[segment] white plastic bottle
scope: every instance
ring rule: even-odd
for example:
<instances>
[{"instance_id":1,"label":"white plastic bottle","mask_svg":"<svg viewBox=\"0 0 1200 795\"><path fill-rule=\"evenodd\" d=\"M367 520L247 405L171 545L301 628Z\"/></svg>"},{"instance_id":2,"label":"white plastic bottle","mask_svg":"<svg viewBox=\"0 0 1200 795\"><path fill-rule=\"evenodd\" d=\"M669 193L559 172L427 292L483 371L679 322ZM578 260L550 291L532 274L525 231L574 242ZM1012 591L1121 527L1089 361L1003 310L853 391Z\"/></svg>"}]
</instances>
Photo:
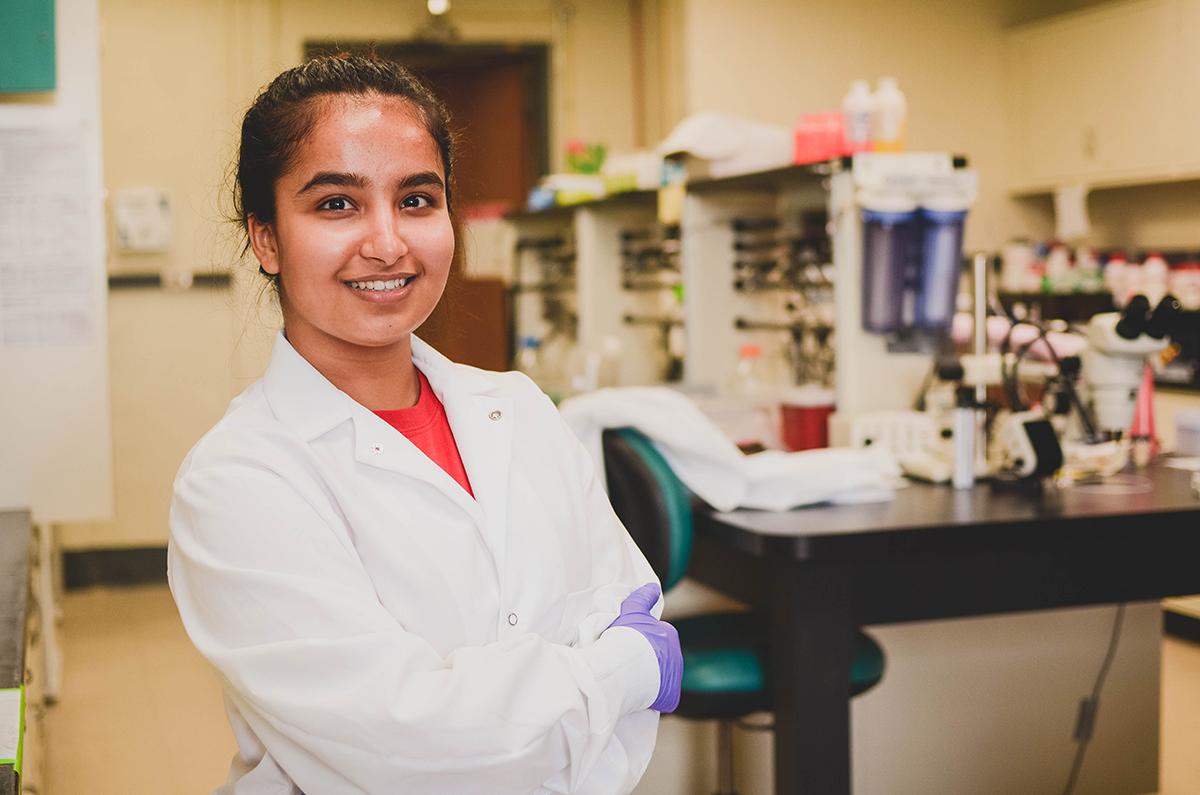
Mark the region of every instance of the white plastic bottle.
<instances>
[{"instance_id":1,"label":"white plastic bottle","mask_svg":"<svg viewBox=\"0 0 1200 795\"><path fill-rule=\"evenodd\" d=\"M545 377L543 371L540 350L541 344L538 338L531 336L525 336L520 340L519 347L515 360L516 368L536 382L540 387L545 388L543 382Z\"/></svg>"},{"instance_id":2,"label":"white plastic bottle","mask_svg":"<svg viewBox=\"0 0 1200 795\"><path fill-rule=\"evenodd\" d=\"M1112 295L1115 306L1120 307L1125 303L1129 286L1130 266L1124 254L1120 252L1114 252L1109 257L1103 268L1103 277L1104 286Z\"/></svg>"},{"instance_id":3,"label":"white plastic bottle","mask_svg":"<svg viewBox=\"0 0 1200 795\"><path fill-rule=\"evenodd\" d=\"M846 148L848 154L869 150L871 140L875 101L866 80L854 80L843 99L844 129Z\"/></svg>"},{"instance_id":4,"label":"white plastic bottle","mask_svg":"<svg viewBox=\"0 0 1200 795\"><path fill-rule=\"evenodd\" d=\"M738 405L740 421L731 422L735 442L744 447L760 446L771 449L779 447L778 396L760 345L746 342L740 347L733 386L733 394Z\"/></svg>"},{"instance_id":5,"label":"white plastic bottle","mask_svg":"<svg viewBox=\"0 0 1200 795\"><path fill-rule=\"evenodd\" d=\"M1079 246L1075 252L1077 283L1077 289L1086 293L1094 293L1103 292L1104 286L1100 269L1099 261L1094 250L1085 246Z\"/></svg>"},{"instance_id":6,"label":"white plastic bottle","mask_svg":"<svg viewBox=\"0 0 1200 795\"><path fill-rule=\"evenodd\" d=\"M880 78L878 87L874 95L874 122L872 147L874 151L887 152L898 152L904 150L907 118L907 101L895 78L891 77Z\"/></svg>"},{"instance_id":7,"label":"white plastic bottle","mask_svg":"<svg viewBox=\"0 0 1200 795\"><path fill-rule=\"evenodd\" d=\"M765 400L769 390L767 365L762 356L762 349L760 345L752 343L745 343L739 347L738 359L735 370L735 394L748 401L761 402Z\"/></svg>"},{"instance_id":8,"label":"white plastic bottle","mask_svg":"<svg viewBox=\"0 0 1200 795\"><path fill-rule=\"evenodd\" d=\"M1149 299L1151 306L1156 306L1167 293L1169 281L1169 267L1164 257L1157 253L1150 253L1143 262L1141 272L1141 281L1138 291Z\"/></svg>"},{"instance_id":9,"label":"white plastic bottle","mask_svg":"<svg viewBox=\"0 0 1200 795\"><path fill-rule=\"evenodd\" d=\"M1054 242L1051 247L1045 261L1045 275L1051 293L1069 293L1074 291L1076 280L1072 265L1070 252L1063 243Z\"/></svg>"}]
</instances>

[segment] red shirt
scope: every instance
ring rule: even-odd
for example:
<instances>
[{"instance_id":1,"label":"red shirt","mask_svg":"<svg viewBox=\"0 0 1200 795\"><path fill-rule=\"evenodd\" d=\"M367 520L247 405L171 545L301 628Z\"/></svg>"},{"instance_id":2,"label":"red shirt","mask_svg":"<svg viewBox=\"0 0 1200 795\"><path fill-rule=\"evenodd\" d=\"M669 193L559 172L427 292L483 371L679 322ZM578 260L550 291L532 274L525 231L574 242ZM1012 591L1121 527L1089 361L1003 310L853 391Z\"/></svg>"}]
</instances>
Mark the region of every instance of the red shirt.
<instances>
[{"instance_id":1,"label":"red shirt","mask_svg":"<svg viewBox=\"0 0 1200 795\"><path fill-rule=\"evenodd\" d=\"M432 389L424 374L418 370L419 382L419 399L415 406L405 409L377 411L373 412L402 434L452 477L474 498L473 492L443 406Z\"/></svg>"}]
</instances>

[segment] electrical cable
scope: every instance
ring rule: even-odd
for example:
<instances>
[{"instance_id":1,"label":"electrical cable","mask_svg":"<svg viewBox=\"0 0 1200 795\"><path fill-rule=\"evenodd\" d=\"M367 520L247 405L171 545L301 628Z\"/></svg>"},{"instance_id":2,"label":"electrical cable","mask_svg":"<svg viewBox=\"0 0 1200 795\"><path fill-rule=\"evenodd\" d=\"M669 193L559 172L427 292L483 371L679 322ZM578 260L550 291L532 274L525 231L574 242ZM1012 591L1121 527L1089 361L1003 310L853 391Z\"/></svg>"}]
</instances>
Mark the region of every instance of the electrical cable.
<instances>
[{"instance_id":1,"label":"electrical cable","mask_svg":"<svg viewBox=\"0 0 1200 795\"><path fill-rule=\"evenodd\" d=\"M1038 336L1024 343L1016 352L1010 369L1007 364L1006 355L1014 325L1010 327L1001 344L1001 356L1002 376L1005 386L1006 395L1013 411L1025 411L1026 405L1019 393L1019 382L1018 371L1020 362L1032 346L1042 341L1052 361L1061 374L1062 368L1061 360L1049 339L1047 331L1043 325L1023 321L1025 325L1030 325L1038 331ZM1094 421L1070 380L1063 378L1062 383L1069 399L1078 413L1086 438L1090 443L1100 440Z\"/></svg>"},{"instance_id":2,"label":"electrical cable","mask_svg":"<svg viewBox=\"0 0 1200 795\"><path fill-rule=\"evenodd\" d=\"M1063 795L1070 795L1074 792L1088 746L1092 738L1099 704L1099 698L1117 649L1126 605L1122 603L1117 606L1112 628L1109 645L1090 696L1081 701L1075 732L1075 741L1079 743L1067 783L1063 791Z\"/></svg>"}]
</instances>

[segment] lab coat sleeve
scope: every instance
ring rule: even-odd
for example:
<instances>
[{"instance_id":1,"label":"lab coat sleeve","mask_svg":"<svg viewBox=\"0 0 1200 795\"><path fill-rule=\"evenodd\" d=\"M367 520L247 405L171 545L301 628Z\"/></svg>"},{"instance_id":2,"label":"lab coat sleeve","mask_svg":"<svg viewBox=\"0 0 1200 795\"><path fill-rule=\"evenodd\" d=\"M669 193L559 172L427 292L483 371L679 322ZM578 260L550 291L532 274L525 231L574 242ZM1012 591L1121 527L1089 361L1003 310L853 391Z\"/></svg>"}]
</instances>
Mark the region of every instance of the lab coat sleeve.
<instances>
[{"instance_id":1,"label":"lab coat sleeve","mask_svg":"<svg viewBox=\"0 0 1200 795\"><path fill-rule=\"evenodd\" d=\"M646 716L657 691L657 665L648 643L635 630L615 630L577 647L553 644L534 634L518 635L486 646L460 648L443 659L424 639L408 632L381 606L348 538L334 530L336 509L319 493L306 495L278 474L251 462L186 468L178 480L171 512L170 583L183 623L195 645L220 673L231 699L268 752L304 792L452 794L456 795L583 791L606 795L628 792L628 774L595 777L591 773L613 768L613 738L627 731L626 717Z\"/></svg>"},{"instance_id":2,"label":"lab coat sleeve","mask_svg":"<svg viewBox=\"0 0 1200 795\"><path fill-rule=\"evenodd\" d=\"M542 395L543 408L547 410L546 427L560 426L561 457L571 478L579 513L577 521L586 530L590 548L593 587L590 604L576 631L578 647L587 650L607 642L615 630L606 630L619 613L621 603L636 587L659 580L646 559L614 512L591 457L560 416L550 400ZM659 717L657 712L645 710L621 718L604 752L604 762L597 766L596 774L581 783L578 791L582 793L602 793L632 789L644 774L654 750ZM612 790L607 782L623 779L627 782L624 790ZM661 598L651 612L660 617L665 602ZM653 678L656 695L660 676L655 660Z\"/></svg>"},{"instance_id":3,"label":"lab coat sleeve","mask_svg":"<svg viewBox=\"0 0 1200 795\"><path fill-rule=\"evenodd\" d=\"M583 520L587 525L595 571L595 580L601 585L593 592L592 611L580 626L580 643L585 645L596 640L619 614L621 602L636 588L648 583L661 584L656 574L615 513L590 454L560 417L567 459L581 491L580 504L584 513ZM651 613L660 618L664 605L664 600L661 596Z\"/></svg>"}]
</instances>

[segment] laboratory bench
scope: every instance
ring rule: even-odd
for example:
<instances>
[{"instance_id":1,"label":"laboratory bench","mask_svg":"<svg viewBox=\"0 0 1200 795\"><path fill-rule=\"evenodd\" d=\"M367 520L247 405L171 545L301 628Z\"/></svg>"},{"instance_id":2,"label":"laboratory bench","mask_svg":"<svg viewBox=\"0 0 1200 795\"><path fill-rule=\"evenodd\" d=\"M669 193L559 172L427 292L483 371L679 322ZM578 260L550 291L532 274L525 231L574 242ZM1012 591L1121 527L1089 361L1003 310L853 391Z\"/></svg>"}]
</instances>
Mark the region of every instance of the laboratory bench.
<instances>
[{"instance_id":1,"label":"laboratory bench","mask_svg":"<svg viewBox=\"0 0 1200 795\"><path fill-rule=\"evenodd\" d=\"M38 617L30 596L34 556L30 554L33 537L29 513L22 511L0 512L0 693L7 697L0 701L1 714L0 743L4 744L0 757L9 760L7 764L0 764L0 795L16 795L37 790L32 786L40 776L39 741L41 734L41 711L40 692L29 672L38 659ZM10 754L18 740L22 725L24 729L24 776L17 773Z\"/></svg>"},{"instance_id":2,"label":"laboratory bench","mask_svg":"<svg viewBox=\"0 0 1200 795\"><path fill-rule=\"evenodd\" d=\"M1158 464L1144 470L1122 474L1104 484L1043 491L1008 490L981 483L969 491L917 483L898 490L890 503L811 507L785 512L701 512L697 517L690 577L771 614L772 684L775 708L775 791L780 794L801 792L844 793L851 789L850 707L847 695L855 632L857 627L1150 600L1200 592L1200 500L1191 488L1191 473Z\"/></svg>"}]
</instances>

